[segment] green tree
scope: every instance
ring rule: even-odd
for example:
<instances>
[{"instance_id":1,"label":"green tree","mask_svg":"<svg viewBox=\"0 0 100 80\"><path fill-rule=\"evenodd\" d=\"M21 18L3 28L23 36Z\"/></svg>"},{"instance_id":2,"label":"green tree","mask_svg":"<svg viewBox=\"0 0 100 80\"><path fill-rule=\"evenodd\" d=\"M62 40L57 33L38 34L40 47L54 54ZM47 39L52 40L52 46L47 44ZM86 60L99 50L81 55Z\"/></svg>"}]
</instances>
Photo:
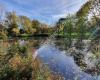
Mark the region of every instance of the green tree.
<instances>
[{"instance_id":1,"label":"green tree","mask_svg":"<svg viewBox=\"0 0 100 80\"><path fill-rule=\"evenodd\" d=\"M19 23L19 19L15 12L7 12L6 15L7 28L8 32L8 36L18 36L19 34L19 26L18 28Z\"/></svg>"},{"instance_id":2,"label":"green tree","mask_svg":"<svg viewBox=\"0 0 100 80\"><path fill-rule=\"evenodd\" d=\"M76 14L77 17L87 16L89 13L92 6L92 0L90 0L86 2L79 10Z\"/></svg>"},{"instance_id":3,"label":"green tree","mask_svg":"<svg viewBox=\"0 0 100 80\"><path fill-rule=\"evenodd\" d=\"M73 21L73 17L69 15L66 19L66 22L63 30L64 32L64 36L65 34L66 38L68 38L69 47L71 47L72 40L73 36L72 37L73 29L73 24L74 26Z\"/></svg>"},{"instance_id":4,"label":"green tree","mask_svg":"<svg viewBox=\"0 0 100 80\"><path fill-rule=\"evenodd\" d=\"M61 18L57 24L57 28L58 26L59 28L58 34L62 34L66 39L67 43L66 41L68 47L70 48L72 43L73 35L74 31L73 33L74 23L74 16L73 15L69 15L65 18Z\"/></svg>"},{"instance_id":5,"label":"green tree","mask_svg":"<svg viewBox=\"0 0 100 80\"><path fill-rule=\"evenodd\" d=\"M31 34L35 33L36 31L36 29L32 27L32 23L30 19L28 17L24 16L19 16L20 20L21 27L26 33Z\"/></svg>"},{"instance_id":6,"label":"green tree","mask_svg":"<svg viewBox=\"0 0 100 80\"><path fill-rule=\"evenodd\" d=\"M85 39L86 31L87 33L86 28L86 21L87 21L84 17L80 17L79 19L78 17L78 20L76 24L77 28L77 32L78 34L77 35L78 39L82 42L83 39Z\"/></svg>"},{"instance_id":7,"label":"green tree","mask_svg":"<svg viewBox=\"0 0 100 80\"><path fill-rule=\"evenodd\" d=\"M32 20L32 27L38 29L39 25L40 27L40 22L36 20Z\"/></svg>"},{"instance_id":8,"label":"green tree","mask_svg":"<svg viewBox=\"0 0 100 80\"><path fill-rule=\"evenodd\" d=\"M19 17L17 16L15 11L11 12L7 12L6 15L6 19L8 26L12 24L18 24L19 22Z\"/></svg>"},{"instance_id":9,"label":"green tree","mask_svg":"<svg viewBox=\"0 0 100 80\"><path fill-rule=\"evenodd\" d=\"M11 24L7 27L9 27L8 30L8 35L11 36L18 36L20 33L20 31L17 24L13 23L14 24Z\"/></svg>"},{"instance_id":10,"label":"green tree","mask_svg":"<svg viewBox=\"0 0 100 80\"><path fill-rule=\"evenodd\" d=\"M35 34L37 34L41 33L40 24L41 23L37 20L32 20L32 28L36 29L36 30Z\"/></svg>"}]
</instances>

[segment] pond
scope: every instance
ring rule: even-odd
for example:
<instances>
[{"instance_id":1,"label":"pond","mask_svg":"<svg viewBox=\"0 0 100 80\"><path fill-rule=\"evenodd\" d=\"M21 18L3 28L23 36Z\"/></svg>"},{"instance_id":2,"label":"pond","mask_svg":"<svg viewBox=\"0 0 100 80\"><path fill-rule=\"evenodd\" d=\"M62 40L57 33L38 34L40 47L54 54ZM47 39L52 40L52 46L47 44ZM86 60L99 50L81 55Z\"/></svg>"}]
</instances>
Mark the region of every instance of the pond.
<instances>
[{"instance_id":1,"label":"pond","mask_svg":"<svg viewBox=\"0 0 100 80\"><path fill-rule=\"evenodd\" d=\"M33 53L33 48L35 49L35 53L37 54L33 54L33 57L36 58L40 58L38 59L42 60L43 64L48 65L49 68L54 72L64 77L65 80L100 80L100 76L98 75L92 75L92 73L87 73L89 72L83 71L83 70L75 61L75 59L73 55L70 54L72 53L69 53L66 47L66 45L63 39L60 39L52 40L50 43L41 45L41 43L43 43L44 42L46 38L32 38L34 39L24 40L15 40L17 39L10 41L12 40L10 40L6 42L0 41L0 48L1 46L0 51L2 52L7 50L3 50L5 49L11 45L13 43L17 41L21 44L19 45L25 45L23 44L29 43L30 45L30 49L28 51L31 53ZM95 61L90 64L89 63L91 62L87 61L87 60L89 52L85 52L86 49L83 50L85 56L84 58L84 62L86 59L86 63L90 65L91 66L93 65ZM87 45L88 42L89 41L85 41Z\"/></svg>"}]
</instances>

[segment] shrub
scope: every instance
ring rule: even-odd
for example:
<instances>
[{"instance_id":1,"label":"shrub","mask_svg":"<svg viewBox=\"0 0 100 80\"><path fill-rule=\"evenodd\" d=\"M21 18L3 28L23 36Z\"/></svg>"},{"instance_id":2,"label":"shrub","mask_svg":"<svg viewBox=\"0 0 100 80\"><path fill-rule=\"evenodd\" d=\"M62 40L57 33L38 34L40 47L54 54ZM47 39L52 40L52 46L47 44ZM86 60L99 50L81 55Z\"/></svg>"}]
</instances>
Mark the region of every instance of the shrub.
<instances>
[{"instance_id":1,"label":"shrub","mask_svg":"<svg viewBox=\"0 0 100 80\"><path fill-rule=\"evenodd\" d=\"M61 78L61 77L57 75L52 75L51 71L50 71L49 67L46 66L41 63L39 59L37 59L33 61L31 54L30 56L26 55L28 56L21 55L21 53L26 51L27 48L21 48L19 51L19 47L20 48L18 44L12 44L14 45L10 47L7 54L5 55L1 55L0 58L0 80L64 80L62 79Z\"/></svg>"}]
</instances>

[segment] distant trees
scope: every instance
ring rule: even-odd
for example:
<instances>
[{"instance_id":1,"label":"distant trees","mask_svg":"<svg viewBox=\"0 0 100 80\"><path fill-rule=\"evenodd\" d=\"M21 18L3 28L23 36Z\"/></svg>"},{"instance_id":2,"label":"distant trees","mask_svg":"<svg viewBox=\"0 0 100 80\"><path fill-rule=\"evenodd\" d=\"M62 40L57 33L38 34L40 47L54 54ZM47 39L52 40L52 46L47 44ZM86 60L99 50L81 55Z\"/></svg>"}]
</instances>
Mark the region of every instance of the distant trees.
<instances>
[{"instance_id":1,"label":"distant trees","mask_svg":"<svg viewBox=\"0 0 100 80\"><path fill-rule=\"evenodd\" d=\"M15 11L11 12L6 12L6 19L8 23L8 25L12 24L16 24L14 23L18 24L19 22L19 20L18 16L17 16Z\"/></svg>"},{"instance_id":2,"label":"distant trees","mask_svg":"<svg viewBox=\"0 0 100 80\"><path fill-rule=\"evenodd\" d=\"M23 28L23 32L24 31L28 34L34 34L36 31L36 29L32 27L32 23L30 19L28 17L24 16L19 16L20 20L20 26L22 30Z\"/></svg>"},{"instance_id":3,"label":"distant trees","mask_svg":"<svg viewBox=\"0 0 100 80\"><path fill-rule=\"evenodd\" d=\"M8 30L8 35L11 36L18 36L20 33L20 31L17 24L15 23L11 24L7 27L9 27Z\"/></svg>"},{"instance_id":4,"label":"distant trees","mask_svg":"<svg viewBox=\"0 0 100 80\"><path fill-rule=\"evenodd\" d=\"M36 29L38 29L39 25L40 27L40 22L36 20L32 20L32 27Z\"/></svg>"},{"instance_id":5,"label":"distant trees","mask_svg":"<svg viewBox=\"0 0 100 80\"><path fill-rule=\"evenodd\" d=\"M41 35L47 34L47 35L52 32L52 29L48 27L48 25L41 23L37 20L32 20L26 16L20 16L16 15L16 12L14 11L12 12L6 12L4 21L3 22L5 26L7 31L7 35L11 37L18 36L25 36L23 35L27 36L32 35L30 36L34 35L43 34Z\"/></svg>"},{"instance_id":6,"label":"distant trees","mask_svg":"<svg viewBox=\"0 0 100 80\"><path fill-rule=\"evenodd\" d=\"M8 35L13 36L18 36L19 35L19 31L20 31L18 27L19 23L19 19L15 12L7 12L6 15L7 27Z\"/></svg>"},{"instance_id":7,"label":"distant trees","mask_svg":"<svg viewBox=\"0 0 100 80\"><path fill-rule=\"evenodd\" d=\"M40 30L40 25L41 23L40 22L36 20L32 20L32 28L36 29L35 35L36 34L40 33L41 29Z\"/></svg>"},{"instance_id":8,"label":"distant trees","mask_svg":"<svg viewBox=\"0 0 100 80\"><path fill-rule=\"evenodd\" d=\"M36 30L35 34L47 34L47 35L51 33L52 33L53 29L47 25L39 22L40 21L34 20L32 20L32 27L36 29Z\"/></svg>"},{"instance_id":9,"label":"distant trees","mask_svg":"<svg viewBox=\"0 0 100 80\"><path fill-rule=\"evenodd\" d=\"M7 39L6 30L5 25L4 27L1 23L0 26L0 39Z\"/></svg>"}]
</instances>

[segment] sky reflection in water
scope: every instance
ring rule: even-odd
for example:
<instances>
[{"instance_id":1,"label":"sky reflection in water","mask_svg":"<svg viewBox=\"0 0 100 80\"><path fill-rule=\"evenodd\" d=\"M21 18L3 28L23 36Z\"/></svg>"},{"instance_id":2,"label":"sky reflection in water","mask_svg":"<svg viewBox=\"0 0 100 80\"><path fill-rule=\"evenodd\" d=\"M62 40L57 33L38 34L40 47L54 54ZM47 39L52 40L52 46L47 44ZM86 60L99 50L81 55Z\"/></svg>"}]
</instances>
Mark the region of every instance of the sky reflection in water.
<instances>
[{"instance_id":1,"label":"sky reflection in water","mask_svg":"<svg viewBox=\"0 0 100 80\"><path fill-rule=\"evenodd\" d=\"M43 46L39 48L37 52L38 52L38 57L43 60L44 64L47 64L50 68L52 70L55 72L59 73L60 74L65 77L65 80L69 80L67 79L72 80L100 80L100 76L96 77L98 76L91 76L91 75L81 71L81 69L76 65L72 56L68 55L66 55L64 51L61 51L58 49L53 45L49 44L47 44L43 45Z\"/></svg>"}]
</instances>

